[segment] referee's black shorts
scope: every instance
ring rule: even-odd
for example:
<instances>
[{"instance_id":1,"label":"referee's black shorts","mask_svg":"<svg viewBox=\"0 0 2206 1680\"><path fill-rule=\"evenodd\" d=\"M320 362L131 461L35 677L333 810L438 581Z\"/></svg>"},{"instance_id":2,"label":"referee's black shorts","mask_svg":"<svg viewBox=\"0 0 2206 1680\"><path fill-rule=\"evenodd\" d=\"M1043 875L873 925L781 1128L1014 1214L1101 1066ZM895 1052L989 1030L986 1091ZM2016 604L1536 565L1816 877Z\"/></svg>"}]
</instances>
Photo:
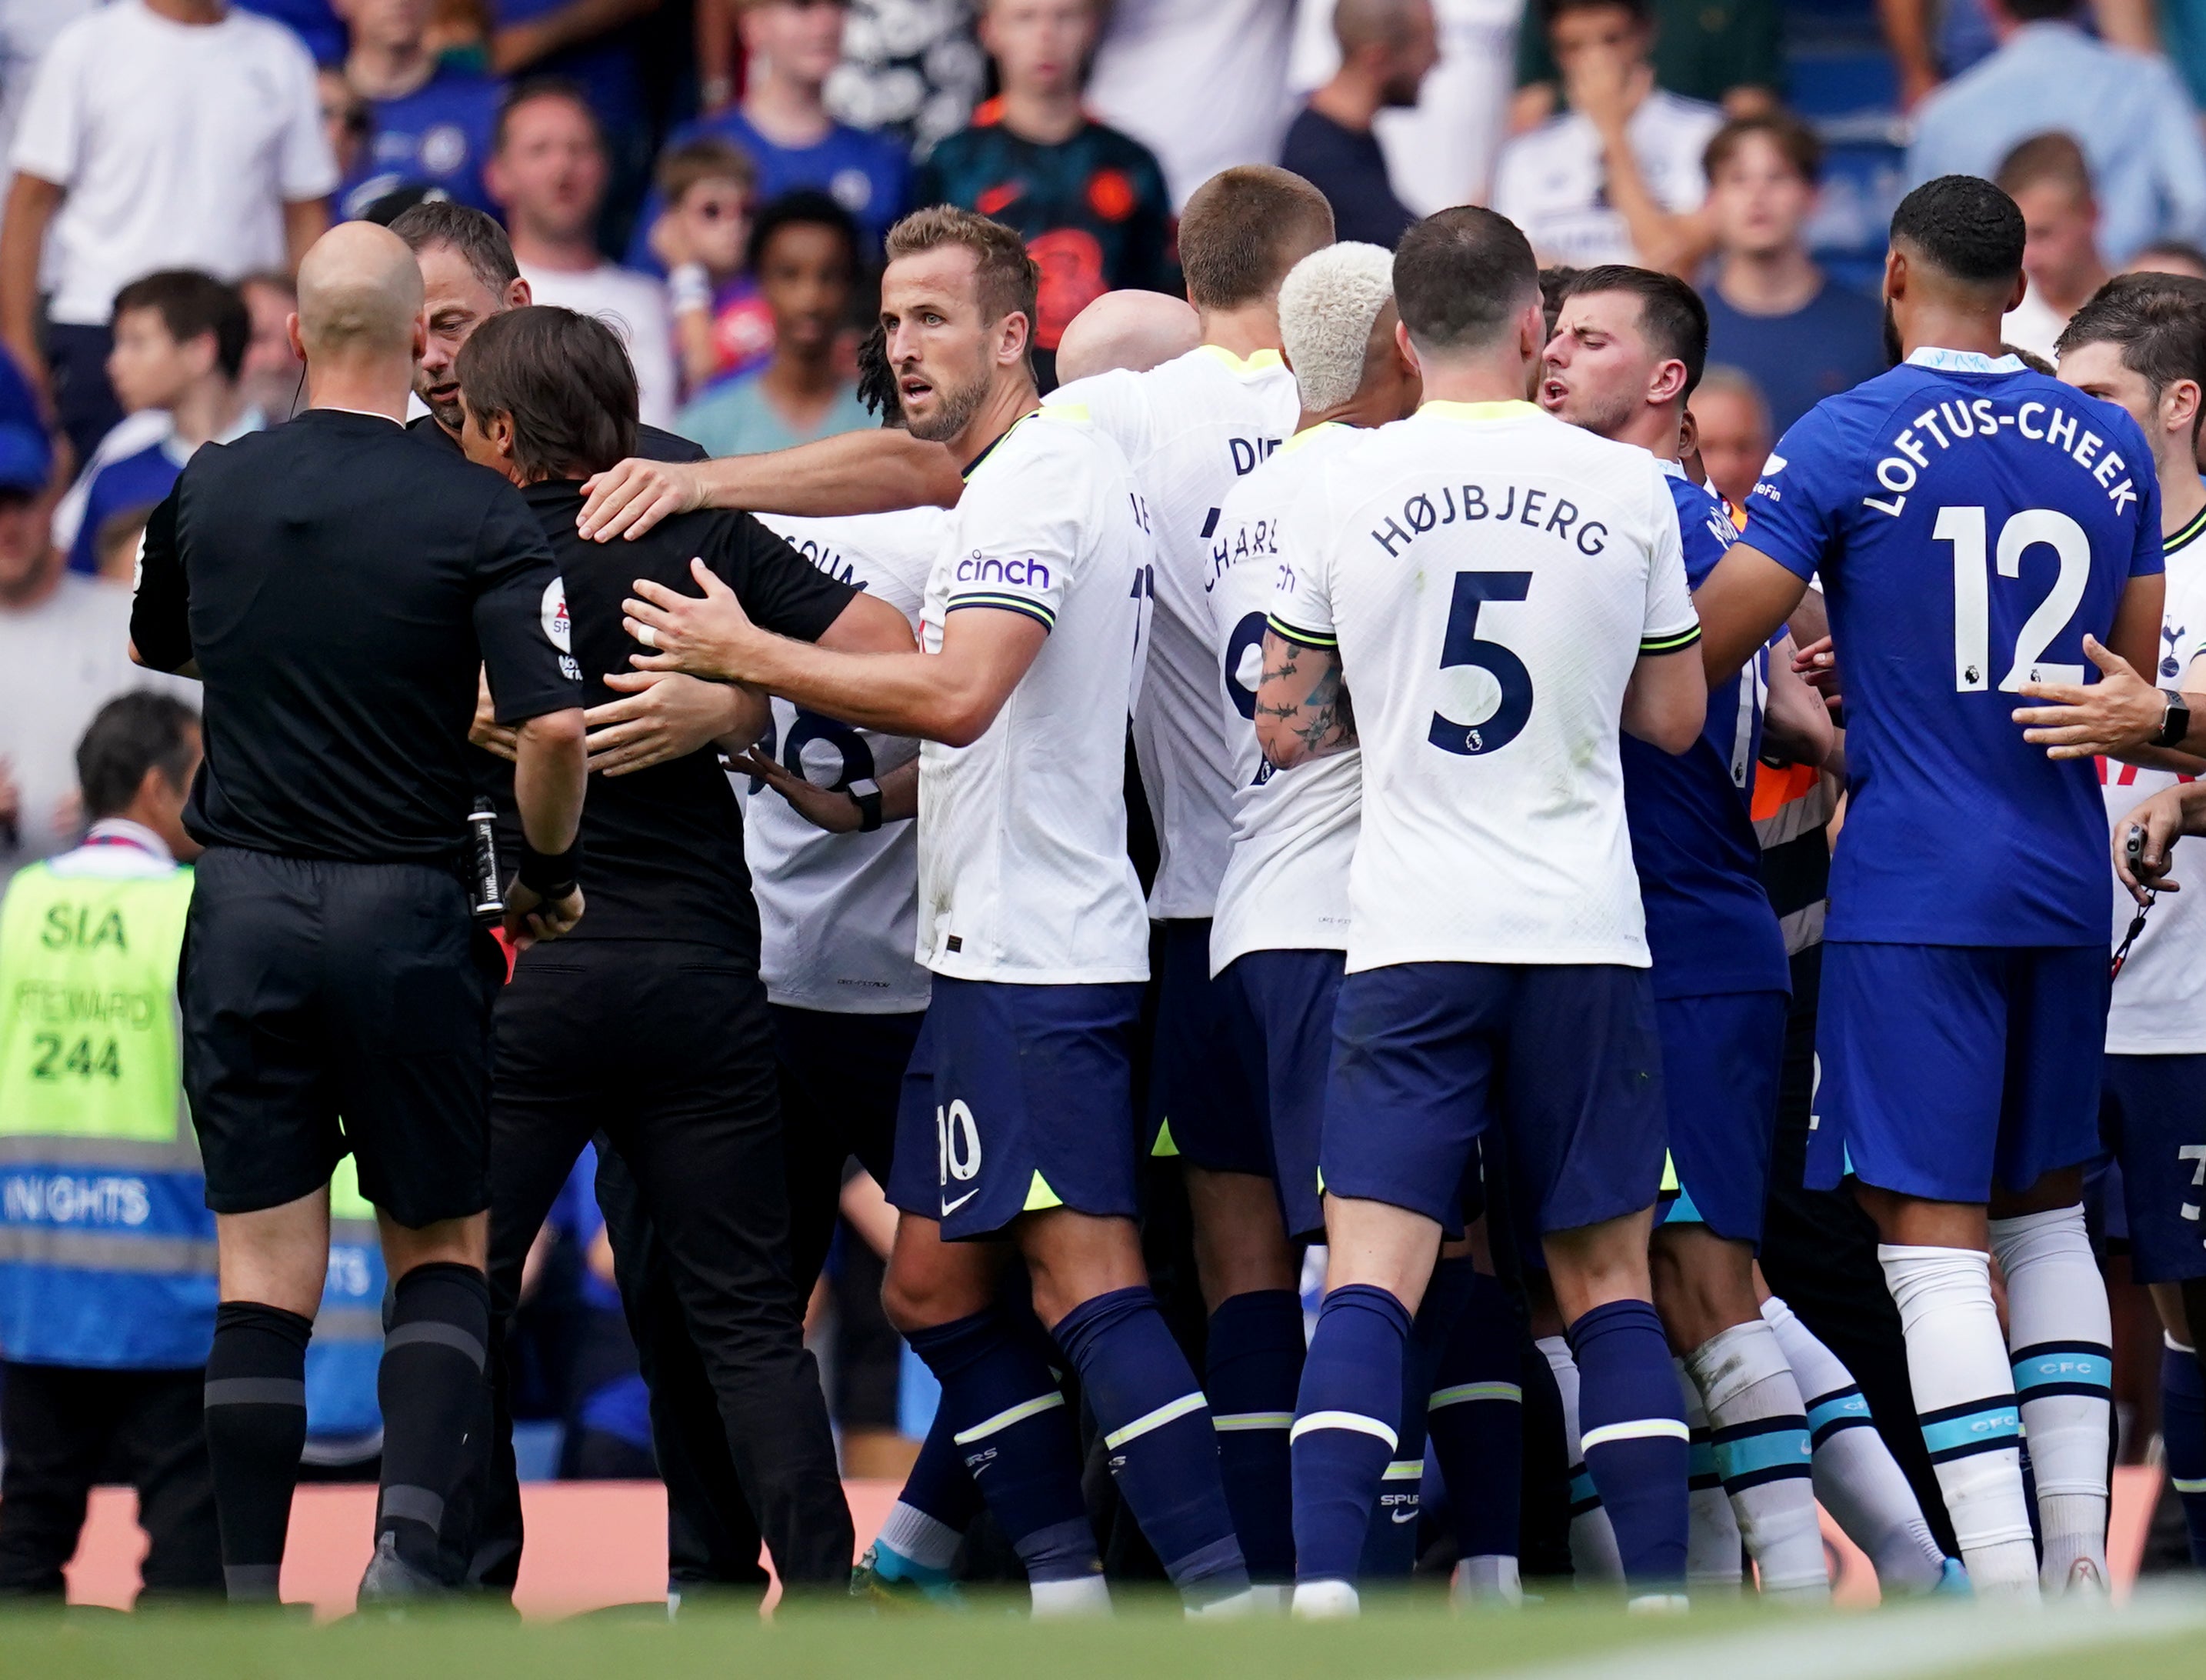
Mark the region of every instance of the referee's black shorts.
<instances>
[{"instance_id":1,"label":"referee's black shorts","mask_svg":"<svg viewBox=\"0 0 2206 1680\"><path fill-rule=\"evenodd\" d=\"M413 1229L486 1209L492 1012L505 970L498 944L474 922L458 877L426 864L337 862L218 846L199 860L181 968L183 1077L204 1158L207 1206L218 1213L252 1212L290 1202L323 1186L348 1148L355 1157L362 1194L400 1224Z\"/></svg>"}]
</instances>

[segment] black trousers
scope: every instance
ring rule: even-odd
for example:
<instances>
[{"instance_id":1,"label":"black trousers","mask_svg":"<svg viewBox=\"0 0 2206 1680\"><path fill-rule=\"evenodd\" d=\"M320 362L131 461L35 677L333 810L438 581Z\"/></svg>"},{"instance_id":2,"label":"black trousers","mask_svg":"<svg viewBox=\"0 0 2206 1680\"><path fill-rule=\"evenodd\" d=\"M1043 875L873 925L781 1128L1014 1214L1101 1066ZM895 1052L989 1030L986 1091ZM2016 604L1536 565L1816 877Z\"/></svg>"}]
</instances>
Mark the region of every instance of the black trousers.
<instances>
[{"instance_id":1,"label":"black trousers","mask_svg":"<svg viewBox=\"0 0 2206 1680\"><path fill-rule=\"evenodd\" d=\"M1959 1553L1917 1421L1900 1320L1877 1260L1878 1232L1848 1191L1810 1190L1804 1183L1815 1082L1815 1039L1821 954L1820 944L1792 957L1793 988L1760 1262L1770 1287L1850 1370L1871 1409L1876 1427L1912 1486L1935 1539L1950 1557Z\"/></svg>"},{"instance_id":2,"label":"black trousers","mask_svg":"<svg viewBox=\"0 0 2206 1680\"><path fill-rule=\"evenodd\" d=\"M150 1540L140 1575L146 1594L221 1594L224 1589L214 1489L202 1426L203 1370L119 1371L8 1362L0 1371L0 1444L5 1450L4 1473L0 1473L0 1594L60 1596L64 1591L63 1567L77 1550L91 1488L103 1482L126 1481L139 1492L139 1521Z\"/></svg>"},{"instance_id":3,"label":"black trousers","mask_svg":"<svg viewBox=\"0 0 2206 1680\"><path fill-rule=\"evenodd\" d=\"M487 1585L510 1587L517 1568L522 1523L504 1391L503 1337L516 1306L525 1254L585 1142L600 1131L625 1163L665 1256L658 1323L649 1324L646 1374L665 1379L665 1361L694 1360L718 1413L720 1445L786 1586L839 1585L847 1579L854 1540L816 1365L805 1348L787 1257L789 1219L772 1035L760 983L748 966L712 947L674 943L576 940L525 956L498 1004L492 1123L490 1275L498 1382L473 1574Z\"/></svg>"}]
</instances>

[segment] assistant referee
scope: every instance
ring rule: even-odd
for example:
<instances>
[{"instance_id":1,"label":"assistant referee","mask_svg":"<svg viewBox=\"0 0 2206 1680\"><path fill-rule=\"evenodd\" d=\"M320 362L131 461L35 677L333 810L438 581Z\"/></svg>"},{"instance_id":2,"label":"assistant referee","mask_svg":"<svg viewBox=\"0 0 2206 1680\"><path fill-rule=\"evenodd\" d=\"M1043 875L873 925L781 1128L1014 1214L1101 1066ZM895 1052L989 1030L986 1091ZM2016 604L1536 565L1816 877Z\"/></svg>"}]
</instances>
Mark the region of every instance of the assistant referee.
<instances>
[{"instance_id":1,"label":"assistant referee","mask_svg":"<svg viewBox=\"0 0 2206 1680\"><path fill-rule=\"evenodd\" d=\"M378 1216L393 1295L379 1388L385 1429L375 1552L361 1588L363 1603L430 1594L459 1578L437 1534L468 1427L480 1416L489 1318L485 1262L491 1015L504 966L492 939L472 921L467 886L468 740L482 669L500 722L517 727L516 793L524 842L504 922L521 945L569 930L582 914L575 869L585 757L580 674L563 652L564 590L540 525L512 486L461 459L423 449L402 430L413 366L421 350L423 285L411 252L385 229L353 222L325 235L301 264L291 342L306 363L308 408L284 426L199 451L149 522L131 624L134 658L204 679L206 755L183 822L204 845L181 963L184 1075L217 1219L221 1296L204 1397L230 1598L274 1599L305 1426L303 1361L327 1262L330 1174L349 1148Z\"/></svg>"}]
</instances>

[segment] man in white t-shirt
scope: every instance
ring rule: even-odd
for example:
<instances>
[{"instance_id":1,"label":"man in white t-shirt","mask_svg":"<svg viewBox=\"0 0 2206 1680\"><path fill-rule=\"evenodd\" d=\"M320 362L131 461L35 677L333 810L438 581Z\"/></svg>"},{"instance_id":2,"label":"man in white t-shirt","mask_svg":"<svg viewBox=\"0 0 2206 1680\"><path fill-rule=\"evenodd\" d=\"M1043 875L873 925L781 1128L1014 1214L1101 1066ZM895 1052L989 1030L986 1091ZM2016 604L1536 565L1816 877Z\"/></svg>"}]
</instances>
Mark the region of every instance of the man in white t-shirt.
<instances>
[{"instance_id":1,"label":"man in white t-shirt","mask_svg":"<svg viewBox=\"0 0 2206 1680\"><path fill-rule=\"evenodd\" d=\"M881 317L907 426L964 462L965 488L924 595L921 653L841 659L757 631L724 588L696 600L645 585L629 605L644 666L750 683L856 727L921 738L918 955L934 979L900 1115L889 1197L902 1212L885 1296L891 1319L937 1374L984 1493L1027 1567L1038 1607L1096 1603L1103 1592L1078 1486L1070 1426L1044 1359L995 1302L996 1258L1008 1242L1027 1260L1036 1314L1078 1371L1124 1497L1190 1609L1245 1600L1249 1579L1225 1496L1209 1409L1148 1289L1136 1227L1138 1135L1131 1107L1131 1053L1148 965L1148 921L1124 842L1123 733L1142 672L1152 579L1148 511L1124 455L1076 407L1036 409L1028 349L1039 273L1014 231L970 212L944 207L914 213L891 231Z\"/></svg>"},{"instance_id":2,"label":"man in white t-shirt","mask_svg":"<svg viewBox=\"0 0 2206 1680\"><path fill-rule=\"evenodd\" d=\"M278 24L214 0L116 0L65 27L48 47L20 114L9 159L15 174L0 233L0 335L35 382L49 392L80 462L122 414L104 373L113 296L125 284L158 270L191 268L230 281L258 270L290 270L324 228L338 172L321 123L313 63L295 36ZM49 294L41 331L39 295Z\"/></svg>"},{"instance_id":3,"label":"man in white t-shirt","mask_svg":"<svg viewBox=\"0 0 2206 1680\"><path fill-rule=\"evenodd\" d=\"M1623 808L1619 730L1675 754L1697 739L1708 698L1672 499L1651 456L1556 421L1523 400L1544 338L1536 259L1520 230L1494 211L1463 207L1427 219L1404 235L1393 269L1401 342L1421 370L1424 407L1321 461L1285 529L1255 709L1267 760L1286 770L1360 743L1365 798L1349 885L1350 920L1321 1150L1330 1266L1292 1429L1298 1614L1352 1614L1367 1522L1398 1438L1405 1347L1478 1135L1498 1111L1581 1370L1581 1439L1635 1598L1667 1604L1684 1584L1688 1432L1645 1258L1666 1133L1644 923Z\"/></svg>"},{"instance_id":4,"label":"man in white t-shirt","mask_svg":"<svg viewBox=\"0 0 2206 1680\"><path fill-rule=\"evenodd\" d=\"M2195 1553L2206 1546L2206 1397L2195 1339L2206 1314L2206 1245L2202 1245L2200 1180L2206 1157L2206 893L2161 895L2126 952L2111 992L2103 1076L2102 1144L2120 1167L2120 1206L2105 1209L2109 1224L2123 1216L2133 1278L2149 1287L2167 1342L2161 1368L2163 1437ZM2165 688L2202 690L2206 683L2206 497L2194 457L2206 384L2206 281L2149 272L2120 277L2102 287L2069 321L2058 343L2061 380L2128 411L2153 449L2167 570L2161 660L2154 680ZM2200 760L2165 749L2139 748L2125 762L2101 760L2102 787L2115 844L2121 844L2137 805L2206 771ZM2120 950L2138 908L2118 885L2111 934Z\"/></svg>"},{"instance_id":5,"label":"man in white t-shirt","mask_svg":"<svg viewBox=\"0 0 2206 1680\"><path fill-rule=\"evenodd\" d=\"M1109 9L1109 21L1088 76L1083 102L1097 118L1142 140L1159 157L1176 206L1184 206L1198 186L1227 167L1275 158L1295 104L1285 86L1295 0L1120 0Z\"/></svg>"},{"instance_id":6,"label":"man in white t-shirt","mask_svg":"<svg viewBox=\"0 0 2206 1680\"><path fill-rule=\"evenodd\" d=\"M1696 213L1706 193L1702 154L1724 119L1720 110L1657 88L1649 57L1653 27L1648 0L1547 0L1541 10L1571 109L1505 143L1496 166L1491 204L1523 229L1543 262L1580 267L1625 262L1690 276L1713 241Z\"/></svg>"},{"instance_id":7,"label":"man in white t-shirt","mask_svg":"<svg viewBox=\"0 0 2206 1680\"><path fill-rule=\"evenodd\" d=\"M594 242L595 228L609 180L609 162L597 119L578 90L565 83L545 81L521 87L500 112L485 175L486 188L504 213L514 253L535 303L566 307L605 319L626 347L638 377L641 421L655 426L671 427L679 399L671 328L662 287L651 277L605 261Z\"/></svg>"}]
</instances>

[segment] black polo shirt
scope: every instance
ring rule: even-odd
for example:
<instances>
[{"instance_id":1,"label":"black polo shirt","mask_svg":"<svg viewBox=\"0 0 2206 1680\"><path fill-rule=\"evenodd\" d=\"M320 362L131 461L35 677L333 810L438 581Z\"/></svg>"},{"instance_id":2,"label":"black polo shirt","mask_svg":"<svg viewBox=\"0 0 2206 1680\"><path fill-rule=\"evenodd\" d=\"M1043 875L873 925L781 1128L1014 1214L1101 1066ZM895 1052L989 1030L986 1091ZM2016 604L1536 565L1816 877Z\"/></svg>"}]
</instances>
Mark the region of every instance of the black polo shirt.
<instances>
[{"instance_id":1,"label":"black polo shirt","mask_svg":"<svg viewBox=\"0 0 2206 1680\"><path fill-rule=\"evenodd\" d=\"M708 746L682 758L622 776L593 775L582 816L584 917L569 938L677 940L707 944L754 965L760 940L757 911L744 859L740 806L714 747ZM578 482L546 482L521 491L539 520L564 577L573 652L581 669L586 704L594 706L620 697L604 684L606 674L633 670L630 657L645 650L623 630L622 605L638 578L649 578L687 596L700 593L689 562L699 557L733 590L753 621L768 631L814 641L831 626L857 591L820 570L748 514L706 510L671 517L639 539L603 544L579 538L575 525L583 500ZM510 766L480 754L479 763L493 767L503 850L519 843Z\"/></svg>"},{"instance_id":2,"label":"black polo shirt","mask_svg":"<svg viewBox=\"0 0 2206 1680\"><path fill-rule=\"evenodd\" d=\"M635 443L637 457L665 462L685 462L709 459L707 450L686 438L647 424L638 424ZM457 439L438 425L432 415L423 414L408 422L407 430L422 442L440 444L454 454L464 454Z\"/></svg>"},{"instance_id":3,"label":"black polo shirt","mask_svg":"<svg viewBox=\"0 0 2206 1680\"><path fill-rule=\"evenodd\" d=\"M148 523L130 633L142 658L164 670L196 659L205 684L205 760L183 817L186 827L201 843L343 861L451 861L460 854L472 795L468 740L480 669L486 669L498 719L509 724L582 703L578 671L553 641L561 581L541 528L511 484L455 454L426 451L391 420L341 409L311 409L276 428L199 450Z\"/></svg>"}]
</instances>

